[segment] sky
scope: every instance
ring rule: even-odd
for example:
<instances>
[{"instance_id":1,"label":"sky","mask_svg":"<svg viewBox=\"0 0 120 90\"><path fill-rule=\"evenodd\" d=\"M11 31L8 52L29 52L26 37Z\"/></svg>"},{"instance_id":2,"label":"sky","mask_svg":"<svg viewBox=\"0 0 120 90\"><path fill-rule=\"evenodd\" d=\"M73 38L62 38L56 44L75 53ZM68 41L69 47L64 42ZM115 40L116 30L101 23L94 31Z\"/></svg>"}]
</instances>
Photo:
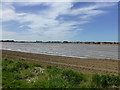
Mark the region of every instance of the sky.
<instances>
[{"instance_id":1,"label":"sky","mask_svg":"<svg viewBox=\"0 0 120 90\"><path fill-rule=\"evenodd\" d=\"M118 41L118 7L117 2L28 2L2 2L2 7L0 8L0 12L2 12L2 16L0 16L0 20L2 29L2 39L23 40L27 40L32 41L36 40L43 41L62 41L66 40L71 41Z\"/></svg>"}]
</instances>

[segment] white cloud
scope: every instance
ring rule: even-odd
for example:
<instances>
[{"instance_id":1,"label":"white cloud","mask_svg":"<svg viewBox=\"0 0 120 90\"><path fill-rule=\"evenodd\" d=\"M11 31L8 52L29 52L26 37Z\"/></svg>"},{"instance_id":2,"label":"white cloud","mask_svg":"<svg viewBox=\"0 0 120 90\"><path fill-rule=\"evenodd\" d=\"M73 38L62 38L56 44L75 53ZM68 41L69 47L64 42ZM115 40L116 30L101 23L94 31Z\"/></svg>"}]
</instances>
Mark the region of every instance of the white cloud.
<instances>
[{"instance_id":1,"label":"white cloud","mask_svg":"<svg viewBox=\"0 0 120 90\"><path fill-rule=\"evenodd\" d=\"M16 16L15 12L11 9L7 9L7 10L2 11L2 21L8 21L13 20L17 17Z\"/></svg>"},{"instance_id":2,"label":"white cloud","mask_svg":"<svg viewBox=\"0 0 120 90\"><path fill-rule=\"evenodd\" d=\"M98 10L90 10L92 11L88 11L85 15L80 16L80 18L84 19L88 19L94 16L99 15L105 13L106 13L106 11Z\"/></svg>"},{"instance_id":3,"label":"white cloud","mask_svg":"<svg viewBox=\"0 0 120 90\"><path fill-rule=\"evenodd\" d=\"M107 12L108 11L101 10L99 9L107 7L113 6L117 3L108 3L104 2L106 3L101 2L103 3L99 2L100 3L97 2L93 5L92 5L85 7L76 9L71 11L70 14L73 15L81 15L80 18L85 19L91 18L91 17L102 14Z\"/></svg>"},{"instance_id":4,"label":"white cloud","mask_svg":"<svg viewBox=\"0 0 120 90\"><path fill-rule=\"evenodd\" d=\"M1 12L0 17L0 21L8 21L14 19L14 18L16 14L15 14L13 6L12 7L11 3L4 3L0 4L1 9L0 7L0 14Z\"/></svg>"},{"instance_id":5,"label":"white cloud","mask_svg":"<svg viewBox=\"0 0 120 90\"><path fill-rule=\"evenodd\" d=\"M48 17L52 18L56 18L57 16L65 14L69 14L70 10L73 5L73 4L69 2L70 3L63 3L65 2L61 3L55 3L57 2L53 3L50 3L51 9L49 12Z\"/></svg>"},{"instance_id":6,"label":"white cloud","mask_svg":"<svg viewBox=\"0 0 120 90\"><path fill-rule=\"evenodd\" d=\"M2 20L3 22L10 21L12 20L17 21L21 24L20 28L24 28L24 26L28 27L30 29L25 32L25 31L20 34L23 36L21 36L14 32L5 31L3 32L4 38L8 37L19 39L23 39L23 40L27 38L33 40L31 39L54 40L61 40L73 38L77 33L81 31L80 27L75 26L77 25L81 25L82 24L89 23L89 18L91 18L94 16L102 14L106 12L98 8L108 7L113 5L114 4L109 4L105 3L103 4L97 3L93 5L87 6L89 7L84 7L76 9L70 9L73 7L73 3L72 2L64 3L59 3L53 2L55 3L23 3L21 4L17 3L20 5L28 6L42 4L46 5L50 7L48 10L42 11L40 12L39 10L37 14L33 13L27 13L23 12L21 13L17 13L14 6L11 4L15 4L13 3L8 4L4 3L4 5L3 10L0 9L2 12L3 17ZM67 21L63 19L62 20L56 19L61 15L73 15L71 16L79 15L80 20L78 21L70 20L72 21ZM28 24L25 23L29 22L28 23Z\"/></svg>"},{"instance_id":7,"label":"white cloud","mask_svg":"<svg viewBox=\"0 0 120 90\"><path fill-rule=\"evenodd\" d=\"M120 0L1 0L1 2L118 2Z\"/></svg>"},{"instance_id":8,"label":"white cloud","mask_svg":"<svg viewBox=\"0 0 120 90\"><path fill-rule=\"evenodd\" d=\"M26 2L22 3L24 2L20 3L18 2L14 3L20 6L33 6L42 4L42 2L33 2L35 1L31 2L30 1Z\"/></svg>"},{"instance_id":9,"label":"white cloud","mask_svg":"<svg viewBox=\"0 0 120 90\"><path fill-rule=\"evenodd\" d=\"M27 13L16 13L15 8L13 5L13 3L1 3L0 6L1 4L0 13L1 13L0 16L0 21L5 22L5 21L18 20L16 19L20 17L18 16L22 16L26 14Z\"/></svg>"}]
</instances>

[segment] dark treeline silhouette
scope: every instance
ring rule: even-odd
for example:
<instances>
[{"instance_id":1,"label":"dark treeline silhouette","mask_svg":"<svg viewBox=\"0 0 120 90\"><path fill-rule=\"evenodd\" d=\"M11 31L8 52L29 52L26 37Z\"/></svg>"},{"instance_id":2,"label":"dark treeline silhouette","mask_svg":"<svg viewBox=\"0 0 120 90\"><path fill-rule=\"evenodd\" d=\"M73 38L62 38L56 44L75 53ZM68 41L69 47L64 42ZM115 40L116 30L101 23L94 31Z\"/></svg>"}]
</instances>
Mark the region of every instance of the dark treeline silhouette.
<instances>
[{"instance_id":1,"label":"dark treeline silhouette","mask_svg":"<svg viewBox=\"0 0 120 90\"><path fill-rule=\"evenodd\" d=\"M83 44L120 44L120 42L82 42L78 41L74 42L66 41L21 41L7 40L1 40L0 42L9 42L22 43L70 43Z\"/></svg>"},{"instance_id":2,"label":"dark treeline silhouette","mask_svg":"<svg viewBox=\"0 0 120 90\"><path fill-rule=\"evenodd\" d=\"M13 40L0 40L0 42L16 42Z\"/></svg>"}]
</instances>

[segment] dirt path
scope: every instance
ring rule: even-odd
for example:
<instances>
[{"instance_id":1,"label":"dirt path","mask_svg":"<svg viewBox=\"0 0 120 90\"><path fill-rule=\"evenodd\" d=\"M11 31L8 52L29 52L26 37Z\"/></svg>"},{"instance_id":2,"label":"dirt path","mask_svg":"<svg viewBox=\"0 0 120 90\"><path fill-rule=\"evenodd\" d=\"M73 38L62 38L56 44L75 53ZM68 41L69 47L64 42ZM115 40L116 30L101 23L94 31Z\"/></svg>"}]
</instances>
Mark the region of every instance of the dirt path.
<instances>
[{"instance_id":1,"label":"dirt path","mask_svg":"<svg viewBox=\"0 0 120 90\"><path fill-rule=\"evenodd\" d=\"M39 54L28 53L15 51L2 50L2 57L5 58L9 58L17 60L18 59L22 59L33 62L37 62L43 65L51 65L67 68L73 69L80 72L90 74L100 73L105 74L118 74L118 66L119 60L115 60L103 59L88 59L74 58L70 57L58 56L47 55Z\"/></svg>"}]
</instances>

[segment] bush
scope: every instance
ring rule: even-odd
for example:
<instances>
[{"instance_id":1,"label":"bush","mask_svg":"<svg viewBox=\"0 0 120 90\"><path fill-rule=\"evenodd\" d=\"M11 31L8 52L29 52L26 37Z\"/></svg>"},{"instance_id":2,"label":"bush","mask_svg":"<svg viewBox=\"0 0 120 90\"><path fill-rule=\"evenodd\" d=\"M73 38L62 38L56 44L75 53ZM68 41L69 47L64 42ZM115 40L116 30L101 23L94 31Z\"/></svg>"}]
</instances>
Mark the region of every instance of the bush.
<instances>
[{"instance_id":1,"label":"bush","mask_svg":"<svg viewBox=\"0 0 120 90\"><path fill-rule=\"evenodd\" d=\"M19 61L15 63L15 68L23 69L27 69L29 67L27 63L26 65L26 63L22 61Z\"/></svg>"},{"instance_id":2,"label":"bush","mask_svg":"<svg viewBox=\"0 0 120 90\"><path fill-rule=\"evenodd\" d=\"M48 66L47 69L48 74L54 76L58 74L61 74L62 73L62 69L52 66Z\"/></svg>"},{"instance_id":3,"label":"bush","mask_svg":"<svg viewBox=\"0 0 120 90\"><path fill-rule=\"evenodd\" d=\"M49 88L70 88L75 87L69 83L60 76L58 75L55 77L53 77L50 79Z\"/></svg>"},{"instance_id":4,"label":"bush","mask_svg":"<svg viewBox=\"0 0 120 90\"><path fill-rule=\"evenodd\" d=\"M8 86L5 87L8 88L28 88L32 87L30 84L23 80L16 80L12 81Z\"/></svg>"},{"instance_id":5,"label":"bush","mask_svg":"<svg viewBox=\"0 0 120 90\"><path fill-rule=\"evenodd\" d=\"M2 65L7 66L8 66L8 63L9 65L15 63L11 60L5 59L2 61Z\"/></svg>"},{"instance_id":6,"label":"bush","mask_svg":"<svg viewBox=\"0 0 120 90\"><path fill-rule=\"evenodd\" d=\"M63 69L52 66L48 66L47 69L48 74L50 78L50 88L61 88L61 87L65 88L69 87L67 88L73 88L79 85L77 84L80 84L80 82L85 80L85 76L84 75L77 72L75 72L72 70L67 69Z\"/></svg>"},{"instance_id":7,"label":"bush","mask_svg":"<svg viewBox=\"0 0 120 90\"><path fill-rule=\"evenodd\" d=\"M34 83L33 88L49 88L49 80L47 80L41 79L43 80L38 80Z\"/></svg>"},{"instance_id":8,"label":"bush","mask_svg":"<svg viewBox=\"0 0 120 90\"><path fill-rule=\"evenodd\" d=\"M2 62L3 67L2 70L5 71L14 72L18 72L22 69L26 69L30 66L28 64L23 61L14 61L6 59L5 58Z\"/></svg>"},{"instance_id":9,"label":"bush","mask_svg":"<svg viewBox=\"0 0 120 90\"><path fill-rule=\"evenodd\" d=\"M97 85L99 87L108 88L106 87L111 87L115 86L116 87L120 86L120 76L110 75L93 75L92 79L93 83Z\"/></svg>"},{"instance_id":10,"label":"bush","mask_svg":"<svg viewBox=\"0 0 120 90\"><path fill-rule=\"evenodd\" d=\"M72 70L67 69L69 70L65 70L62 72L62 76L65 77L63 78L69 82L69 83L73 84L77 85L75 84L81 84L79 83L85 80L85 76L84 75L77 72L75 72Z\"/></svg>"}]
</instances>

